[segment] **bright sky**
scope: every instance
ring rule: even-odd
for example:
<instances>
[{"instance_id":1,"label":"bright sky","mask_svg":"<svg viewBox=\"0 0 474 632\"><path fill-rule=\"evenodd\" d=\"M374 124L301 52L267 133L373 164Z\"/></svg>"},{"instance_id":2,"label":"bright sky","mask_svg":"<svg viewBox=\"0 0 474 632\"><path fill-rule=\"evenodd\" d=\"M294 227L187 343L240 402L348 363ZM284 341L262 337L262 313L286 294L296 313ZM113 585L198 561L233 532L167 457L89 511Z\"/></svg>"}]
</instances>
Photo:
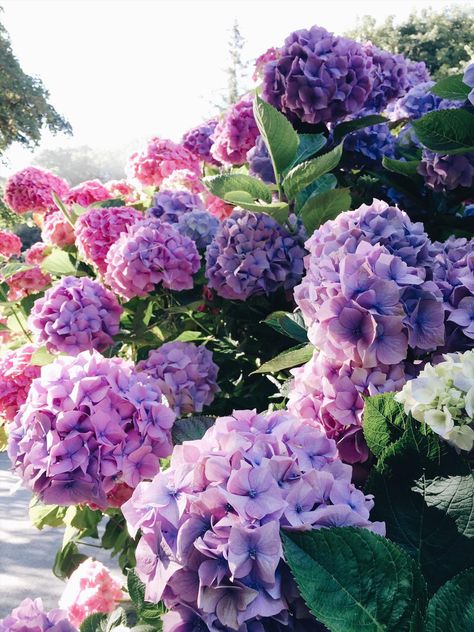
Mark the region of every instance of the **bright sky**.
<instances>
[{"instance_id":1,"label":"bright sky","mask_svg":"<svg viewBox=\"0 0 474 632\"><path fill-rule=\"evenodd\" d=\"M80 0L0 0L5 12L0 17L10 34L14 51L26 73L40 76L51 95L51 103L73 124L74 138L45 136L42 147L87 144L98 149L118 147L155 134L178 140L183 132L215 112L214 104L226 90L227 44L234 19L238 20L240 30L246 41L244 58L254 59L271 46L279 46L291 31L317 23L339 34L355 25L357 17L368 13L379 21L394 13L398 20L404 19L415 7L417 11L430 6L439 9L449 4L444 0L389 1L377 0L206 0ZM31 153L14 147L9 153L10 165L0 169L2 175L27 165L31 159Z\"/></svg>"}]
</instances>

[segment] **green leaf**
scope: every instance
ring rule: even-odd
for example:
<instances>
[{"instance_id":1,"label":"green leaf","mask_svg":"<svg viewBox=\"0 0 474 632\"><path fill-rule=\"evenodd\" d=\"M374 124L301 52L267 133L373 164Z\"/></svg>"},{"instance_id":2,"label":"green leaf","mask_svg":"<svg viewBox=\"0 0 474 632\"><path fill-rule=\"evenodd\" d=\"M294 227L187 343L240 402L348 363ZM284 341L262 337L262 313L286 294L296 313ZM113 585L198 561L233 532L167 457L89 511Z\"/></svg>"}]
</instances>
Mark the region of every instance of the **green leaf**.
<instances>
[{"instance_id":1,"label":"green leaf","mask_svg":"<svg viewBox=\"0 0 474 632\"><path fill-rule=\"evenodd\" d=\"M232 204L237 205L243 209L255 212L263 212L273 217L278 223L283 224L288 219L289 213L289 208L288 203L276 201L269 204L264 204L253 201L251 197L248 193L241 191L233 191L225 195L224 199Z\"/></svg>"},{"instance_id":2,"label":"green leaf","mask_svg":"<svg viewBox=\"0 0 474 632\"><path fill-rule=\"evenodd\" d=\"M282 311L276 311L269 315L263 322L277 331L282 334L290 337L302 343L308 343L307 330L304 323L304 320L300 312L293 313L289 313Z\"/></svg>"},{"instance_id":3,"label":"green leaf","mask_svg":"<svg viewBox=\"0 0 474 632\"><path fill-rule=\"evenodd\" d=\"M316 229L327 221L335 218L340 213L349 209L351 204L351 196L348 188L340 188L327 191L320 194L311 196L301 209L300 213L304 226L310 236Z\"/></svg>"},{"instance_id":4,"label":"green leaf","mask_svg":"<svg viewBox=\"0 0 474 632\"><path fill-rule=\"evenodd\" d=\"M291 199L314 181L335 168L339 163L342 156L342 151L343 147L341 143L328 152L322 155L300 164L290 170L286 176L283 183L286 194Z\"/></svg>"},{"instance_id":5,"label":"green leaf","mask_svg":"<svg viewBox=\"0 0 474 632\"><path fill-rule=\"evenodd\" d=\"M83 621L80 626L80 632L103 632L105 629L105 623L107 619L107 615L102 613L95 613L90 615L85 619Z\"/></svg>"},{"instance_id":6,"label":"green leaf","mask_svg":"<svg viewBox=\"0 0 474 632\"><path fill-rule=\"evenodd\" d=\"M186 441L190 441L200 439L204 436L205 432L215 423L215 417L205 416L193 416L186 418L179 419L173 424L172 432L173 444L178 445Z\"/></svg>"},{"instance_id":7,"label":"green leaf","mask_svg":"<svg viewBox=\"0 0 474 632\"><path fill-rule=\"evenodd\" d=\"M328 173L313 182L307 187L297 194L295 200L295 212L299 215L301 209L308 200L313 196L335 188L337 185L337 180L333 173Z\"/></svg>"},{"instance_id":8,"label":"green leaf","mask_svg":"<svg viewBox=\"0 0 474 632\"><path fill-rule=\"evenodd\" d=\"M67 579L72 573L87 557L86 555L80 554L76 542L70 541L61 549L57 552L53 567L53 572L55 576L61 579Z\"/></svg>"},{"instance_id":9,"label":"green leaf","mask_svg":"<svg viewBox=\"0 0 474 632\"><path fill-rule=\"evenodd\" d=\"M15 313L8 316L7 321L7 326L9 330L15 333L22 334L26 331L28 331L28 325L27 320L22 312L16 309Z\"/></svg>"},{"instance_id":10,"label":"green leaf","mask_svg":"<svg viewBox=\"0 0 474 632\"><path fill-rule=\"evenodd\" d=\"M291 168L311 158L325 146L327 141L326 137L322 134L299 134L299 143L295 157L290 166Z\"/></svg>"},{"instance_id":11,"label":"green leaf","mask_svg":"<svg viewBox=\"0 0 474 632\"><path fill-rule=\"evenodd\" d=\"M23 272L32 268L32 266L19 262L10 262L0 267L0 278L2 281L6 281L13 276L19 272Z\"/></svg>"},{"instance_id":12,"label":"green leaf","mask_svg":"<svg viewBox=\"0 0 474 632\"><path fill-rule=\"evenodd\" d=\"M395 400L394 393L382 393L365 399L363 423L363 430L365 439L370 450L375 456L380 457L384 450L392 443L401 437L406 428L406 417L404 413L403 406Z\"/></svg>"},{"instance_id":13,"label":"green leaf","mask_svg":"<svg viewBox=\"0 0 474 632\"><path fill-rule=\"evenodd\" d=\"M429 602L426 614L426 623L425 632L473 632L474 628L474 567L456 576L441 587L435 594Z\"/></svg>"},{"instance_id":14,"label":"green leaf","mask_svg":"<svg viewBox=\"0 0 474 632\"><path fill-rule=\"evenodd\" d=\"M55 505L45 505L38 500L37 498L33 497L29 506L29 518L31 522L37 529L42 530L45 526L56 527L62 526L64 523L64 519L66 512L66 507L62 507Z\"/></svg>"},{"instance_id":15,"label":"green leaf","mask_svg":"<svg viewBox=\"0 0 474 632\"><path fill-rule=\"evenodd\" d=\"M8 437L6 433L6 429L4 424L0 424L0 452L4 452L7 448L8 442Z\"/></svg>"},{"instance_id":16,"label":"green leaf","mask_svg":"<svg viewBox=\"0 0 474 632\"><path fill-rule=\"evenodd\" d=\"M56 357L47 350L46 347L41 347L34 352L31 356L30 364L37 366L44 366L49 364L54 361Z\"/></svg>"},{"instance_id":17,"label":"green leaf","mask_svg":"<svg viewBox=\"0 0 474 632\"><path fill-rule=\"evenodd\" d=\"M215 195L226 200L226 195L232 192L236 192L243 191L249 194L253 200L261 200L271 204L272 198L271 190L260 180L245 174L232 173L213 176L204 177L203 182L208 189Z\"/></svg>"},{"instance_id":18,"label":"green leaf","mask_svg":"<svg viewBox=\"0 0 474 632\"><path fill-rule=\"evenodd\" d=\"M413 560L400 548L388 540L367 530L350 527L340 527L302 532L282 532L285 556L303 597L315 617L333 632L402 632L410 630L411 621L418 609L423 607L425 599L425 586L419 569Z\"/></svg>"},{"instance_id":19,"label":"green leaf","mask_svg":"<svg viewBox=\"0 0 474 632\"><path fill-rule=\"evenodd\" d=\"M275 373L279 371L301 365L310 360L314 351L314 347L310 344L305 345L299 345L283 352L271 360L263 364L251 374L270 373Z\"/></svg>"},{"instance_id":20,"label":"green leaf","mask_svg":"<svg viewBox=\"0 0 474 632\"><path fill-rule=\"evenodd\" d=\"M355 131L371 126L387 122L389 120L385 117L380 115L373 114L339 124L334 128L333 135L333 139L334 143L339 143L347 135Z\"/></svg>"},{"instance_id":21,"label":"green leaf","mask_svg":"<svg viewBox=\"0 0 474 632\"><path fill-rule=\"evenodd\" d=\"M145 585L139 578L134 569L129 569L127 576L127 588L130 598L137 608L139 612L143 606L145 602Z\"/></svg>"},{"instance_id":22,"label":"green leaf","mask_svg":"<svg viewBox=\"0 0 474 632\"><path fill-rule=\"evenodd\" d=\"M295 157L299 142L298 136L288 119L275 108L264 101L257 95L255 98L253 107L255 120L259 129L261 135L268 149L272 162L277 180L280 174L291 164Z\"/></svg>"},{"instance_id":23,"label":"green leaf","mask_svg":"<svg viewBox=\"0 0 474 632\"><path fill-rule=\"evenodd\" d=\"M58 249L54 249L51 254L44 259L41 264L41 269L45 272L49 273L55 276L76 275L76 268L68 253L63 250Z\"/></svg>"},{"instance_id":24,"label":"green leaf","mask_svg":"<svg viewBox=\"0 0 474 632\"><path fill-rule=\"evenodd\" d=\"M395 160L384 156L382 160L382 165L388 170L395 173L409 177L417 176L417 169L420 163L420 160L411 160L407 161Z\"/></svg>"},{"instance_id":25,"label":"green leaf","mask_svg":"<svg viewBox=\"0 0 474 632\"><path fill-rule=\"evenodd\" d=\"M412 122L418 140L429 149L440 154L461 154L474 151L474 115L466 110L458 109L449 109L445 110L432 111L421 118Z\"/></svg>"},{"instance_id":26,"label":"green leaf","mask_svg":"<svg viewBox=\"0 0 474 632\"><path fill-rule=\"evenodd\" d=\"M467 99L471 88L463 82L463 75L461 74L447 77L440 80L429 90L434 94L444 99L457 100L463 101Z\"/></svg>"}]
</instances>

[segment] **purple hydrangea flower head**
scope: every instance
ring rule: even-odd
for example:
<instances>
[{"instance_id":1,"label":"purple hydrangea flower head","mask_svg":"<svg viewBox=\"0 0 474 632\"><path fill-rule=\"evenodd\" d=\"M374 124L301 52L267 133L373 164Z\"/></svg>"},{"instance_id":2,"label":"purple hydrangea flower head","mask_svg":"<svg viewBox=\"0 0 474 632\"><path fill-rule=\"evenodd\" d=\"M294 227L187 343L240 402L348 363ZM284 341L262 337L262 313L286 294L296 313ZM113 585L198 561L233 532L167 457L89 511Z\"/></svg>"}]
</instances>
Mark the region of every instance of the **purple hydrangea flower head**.
<instances>
[{"instance_id":1,"label":"purple hydrangea flower head","mask_svg":"<svg viewBox=\"0 0 474 632\"><path fill-rule=\"evenodd\" d=\"M261 136L259 136L256 141L255 145L247 154L247 161L249 164L249 170L251 174L260 178L267 183L275 183L275 177L272 162L267 148Z\"/></svg>"},{"instance_id":2,"label":"purple hydrangea flower head","mask_svg":"<svg viewBox=\"0 0 474 632\"><path fill-rule=\"evenodd\" d=\"M26 598L21 602L19 606L13 609L12 612L0 621L0 632L77 632L77 629L68 621L66 613L59 609L54 609L49 612L44 611L42 600L40 598L34 599Z\"/></svg>"},{"instance_id":3,"label":"purple hydrangea flower head","mask_svg":"<svg viewBox=\"0 0 474 632\"><path fill-rule=\"evenodd\" d=\"M195 412L202 412L204 406L211 404L216 393L220 390L216 382L218 367L213 361L212 352L202 346L197 346L192 343L176 341L166 343L157 349L150 352L147 359L137 365L138 370L144 371L153 377L157 382L162 392L166 397L172 409L179 415Z\"/></svg>"},{"instance_id":4,"label":"purple hydrangea flower head","mask_svg":"<svg viewBox=\"0 0 474 632\"><path fill-rule=\"evenodd\" d=\"M83 351L96 349L102 351L113 343L112 337L119 332L119 323L122 310L114 294L97 282L87 277L78 278L70 276L62 278L39 299L35 300L28 322L37 342L45 345L49 351L63 352L73 355Z\"/></svg>"},{"instance_id":5,"label":"purple hydrangea flower head","mask_svg":"<svg viewBox=\"0 0 474 632\"><path fill-rule=\"evenodd\" d=\"M344 141L344 147L346 151L356 154L355 156L351 156L352 160L358 165L370 162L380 162L384 156L393 157L395 152L396 139L391 133L389 126L385 122L374 126L367 127L347 135ZM375 112L364 110L363 115L364 116Z\"/></svg>"},{"instance_id":6,"label":"purple hydrangea flower head","mask_svg":"<svg viewBox=\"0 0 474 632\"><path fill-rule=\"evenodd\" d=\"M347 38L335 36L321 27L314 26L307 30L295 31L287 37L277 60L267 63L264 70L263 91L264 99L281 111L292 121L301 121L312 124L334 122L356 114L363 108L373 89L375 74L372 56L367 53L361 45Z\"/></svg>"},{"instance_id":7,"label":"purple hydrangea flower head","mask_svg":"<svg viewBox=\"0 0 474 632\"><path fill-rule=\"evenodd\" d=\"M217 119L212 119L190 130L183 136L182 143L183 147L189 151L198 159L208 163L217 165L221 164L211 155L211 148L213 144L212 136L218 123Z\"/></svg>"},{"instance_id":8,"label":"purple hydrangea flower head","mask_svg":"<svg viewBox=\"0 0 474 632\"><path fill-rule=\"evenodd\" d=\"M472 88L468 96L468 99L473 106L474 104L474 60L466 68L464 72L463 78L463 82L468 86Z\"/></svg>"},{"instance_id":9,"label":"purple hydrangea flower head","mask_svg":"<svg viewBox=\"0 0 474 632\"><path fill-rule=\"evenodd\" d=\"M241 101L231 106L222 119L218 122L216 127L212 136L213 144L211 148L211 154L215 160L221 163L233 165L239 165L245 163L247 153L255 144L259 131L253 113L253 99L245 96Z\"/></svg>"},{"instance_id":10,"label":"purple hydrangea flower head","mask_svg":"<svg viewBox=\"0 0 474 632\"><path fill-rule=\"evenodd\" d=\"M107 268L105 279L108 285L118 294L128 299L138 296L145 296L154 290L156 285L160 283L166 288L178 291L193 288L193 275L199 270L200 258L194 242L186 236L179 233L172 225L155 220L146 220L133 226L128 233L122 234L109 250L106 258Z\"/></svg>"},{"instance_id":11,"label":"purple hydrangea flower head","mask_svg":"<svg viewBox=\"0 0 474 632\"><path fill-rule=\"evenodd\" d=\"M431 80L430 74L425 62L417 62L407 59L407 77L409 85L409 89L421 83L425 83Z\"/></svg>"},{"instance_id":12,"label":"purple hydrangea flower head","mask_svg":"<svg viewBox=\"0 0 474 632\"><path fill-rule=\"evenodd\" d=\"M421 162L418 167L418 173L423 176L426 185L436 191L440 191L453 190L459 187L472 188L474 185L474 153L469 153L457 155L443 155L437 154L424 148Z\"/></svg>"},{"instance_id":13,"label":"purple hydrangea flower head","mask_svg":"<svg viewBox=\"0 0 474 632\"><path fill-rule=\"evenodd\" d=\"M417 119L429 112L434 110L454 108L459 107L459 102L443 99L431 92L431 88L436 84L432 81L428 81L416 85L408 91L406 95L397 100L390 109L390 117L394 120L405 118Z\"/></svg>"},{"instance_id":14,"label":"purple hydrangea flower head","mask_svg":"<svg viewBox=\"0 0 474 632\"><path fill-rule=\"evenodd\" d=\"M406 59L400 54L395 54L379 49L371 44L367 44L364 49L372 58L375 76L372 91L364 107L369 108L378 112L383 111L388 104L398 98L403 96L409 86L408 73L408 64Z\"/></svg>"},{"instance_id":15,"label":"purple hydrangea flower head","mask_svg":"<svg viewBox=\"0 0 474 632\"><path fill-rule=\"evenodd\" d=\"M112 493L122 482L134 489L142 479L153 477L159 470L159 457L168 457L172 449L170 430L176 416L161 400L161 392L156 381L146 374L137 372L132 364L118 358L105 358L97 352L85 351L74 357L58 357L52 364L42 367L41 376L32 382L26 402L20 409L10 427L8 453L15 472L23 479L23 483L47 504L66 505L88 503L103 508L108 506L107 494Z\"/></svg>"},{"instance_id":16,"label":"purple hydrangea flower head","mask_svg":"<svg viewBox=\"0 0 474 632\"><path fill-rule=\"evenodd\" d=\"M179 217L177 228L179 232L193 240L199 250L204 249L211 243L215 236L219 227L220 223L219 219L205 210L194 210L189 213L185 213Z\"/></svg>"},{"instance_id":17,"label":"purple hydrangea flower head","mask_svg":"<svg viewBox=\"0 0 474 632\"><path fill-rule=\"evenodd\" d=\"M308 530L338 525L353 525L383 533L383 524L370 522L373 499L357 490L351 482L352 468L339 460L335 444L316 425L295 419L286 411L260 414L240 410L227 417L220 417L200 440L185 442L174 450L169 469L159 474L150 482L142 482L122 508L132 537L141 531L137 552L137 572L146 586L145 598L152 601L163 600L165 605L179 614L168 617L166 629L174 632L209 629L262 631L289 618L295 622L294 630L319 629L310 627L310 622L316 623L302 603L282 555L279 529Z\"/></svg>"},{"instance_id":18,"label":"purple hydrangea flower head","mask_svg":"<svg viewBox=\"0 0 474 632\"><path fill-rule=\"evenodd\" d=\"M159 219L164 222L173 223L177 223L180 216L186 213L189 213L196 210L201 211L205 210L204 203L199 195L183 190L169 191L163 190L154 195L153 206L147 212L148 217Z\"/></svg>"},{"instance_id":19,"label":"purple hydrangea flower head","mask_svg":"<svg viewBox=\"0 0 474 632\"><path fill-rule=\"evenodd\" d=\"M269 294L281 288L288 290L294 287L299 281L303 272L303 248L290 233L267 214L237 211L223 221L213 241L208 247L206 253L206 276L209 281L209 287L215 290L220 297L237 300L245 300L251 296Z\"/></svg>"}]
</instances>

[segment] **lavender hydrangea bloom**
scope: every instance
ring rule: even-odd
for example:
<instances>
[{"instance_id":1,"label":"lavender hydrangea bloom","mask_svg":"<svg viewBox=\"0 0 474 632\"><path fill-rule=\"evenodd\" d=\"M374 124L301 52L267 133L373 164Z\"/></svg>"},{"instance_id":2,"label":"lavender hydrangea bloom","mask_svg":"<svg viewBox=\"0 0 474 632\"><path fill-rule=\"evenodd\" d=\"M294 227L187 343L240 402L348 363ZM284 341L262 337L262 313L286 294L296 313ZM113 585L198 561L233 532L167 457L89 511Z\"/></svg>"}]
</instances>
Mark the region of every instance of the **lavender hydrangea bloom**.
<instances>
[{"instance_id":1,"label":"lavender hydrangea bloom","mask_svg":"<svg viewBox=\"0 0 474 632\"><path fill-rule=\"evenodd\" d=\"M146 220L134 225L128 233L122 234L109 250L106 258L107 268L105 279L109 286L118 294L128 299L138 296L145 296L154 290L156 285L160 283L166 288L177 291L193 288L193 275L199 270L200 258L194 242L186 236L180 234L172 225L155 220Z\"/></svg>"},{"instance_id":2,"label":"lavender hydrangea bloom","mask_svg":"<svg viewBox=\"0 0 474 632\"><path fill-rule=\"evenodd\" d=\"M375 77L372 56L368 54L360 44L343 37L337 37L320 27L314 26L307 30L295 31L286 38L278 59L267 63L264 70L263 91L264 99L281 111L292 121L301 121L312 124L334 122L358 113L364 106L372 91Z\"/></svg>"},{"instance_id":3,"label":"lavender hydrangea bloom","mask_svg":"<svg viewBox=\"0 0 474 632\"><path fill-rule=\"evenodd\" d=\"M79 278L68 276L63 278L47 291L43 297L35 301L28 322L37 343L44 343L49 351L63 352L73 355L82 351L95 349L102 351L113 343L112 337L119 332L119 323L122 310L114 294L95 281L86 277Z\"/></svg>"},{"instance_id":4,"label":"lavender hydrangea bloom","mask_svg":"<svg viewBox=\"0 0 474 632\"><path fill-rule=\"evenodd\" d=\"M252 175L259 177L266 183L275 183L275 176L271 159L267 148L261 136L259 136L256 141L255 145L247 154L247 161L249 164L249 170Z\"/></svg>"},{"instance_id":5,"label":"lavender hydrangea bloom","mask_svg":"<svg viewBox=\"0 0 474 632\"><path fill-rule=\"evenodd\" d=\"M424 148L421 162L418 167L418 173L423 176L426 185L435 191L452 190L456 189L460 187L471 188L474 186L474 153L469 153L458 155L440 155Z\"/></svg>"},{"instance_id":6,"label":"lavender hydrangea bloom","mask_svg":"<svg viewBox=\"0 0 474 632\"><path fill-rule=\"evenodd\" d=\"M230 217L223 221L213 241L208 247L206 253L206 276L209 281L209 287L215 290L220 297L237 300L245 300L251 296L273 293L280 288L288 290L294 287L300 280L303 272L303 260L304 250L295 237L267 214L235 211Z\"/></svg>"},{"instance_id":7,"label":"lavender hydrangea bloom","mask_svg":"<svg viewBox=\"0 0 474 632\"><path fill-rule=\"evenodd\" d=\"M395 153L396 138L391 133L389 126L385 123L367 127L347 135L344 141L344 149L349 152L353 152L359 155L352 157L357 165L367 163L367 161L380 162L384 156L393 157ZM373 111L364 111L364 116L368 114L373 114Z\"/></svg>"},{"instance_id":8,"label":"lavender hydrangea bloom","mask_svg":"<svg viewBox=\"0 0 474 632\"><path fill-rule=\"evenodd\" d=\"M468 96L468 99L473 106L474 104L474 62L471 62L466 68L464 72L463 78L463 82L468 86L472 88Z\"/></svg>"},{"instance_id":9,"label":"lavender hydrangea bloom","mask_svg":"<svg viewBox=\"0 0 474 632\"><path fill-rule=\"evenodd\" d=\"M186 213L189 213L196 210L201 211L205 210L203 202L198 194L194 194L184 190L172 191L163 190L154 195L153 205L147 212L147 216L152 218L159 219L164 222L173 223L177 223L180 216Z\"/></svg>"},{"instance_id":10,"label":"lavender hydrangea bloom","mask_svg":"<svg viewBox=\"0 0 474 632\"><path fill-rule=\"evenodd\" d=\"M432 81L428 81L416 85L408 91L406 95L396 101L390 109L390 119L395 120L405 118L417 119L429 112L440 109L446 109L459 107L459 102L443 99L431 92L431 88L436 84Z\"/></svg>"},{"instance_id":11,"label":"lavender hydrangea bloom","mask_svg":"<svg viewBox=\"0 0 474 632\"><path fill-rule=\"evenodd\" d=\"M403 96L409 86L408 73L408 64L406 59L400 54L393 54L383 50L379 49L371 44L367 44L365 48L367 54L371 55L373 63L375 75L371 94L366 102L365 107L380 112L392 101Z\"/></svg>"},{"instance_id":12,"label":"lavender hydrangea bloom","mask_svg":"<svg viewBox=\"0 0 474 632\"><path fill-rule=\"evenodd\" d=\"M66 613L62 610L58 609L54 609L49 612L45 612L41 598L33 599L27 598L22 601L18 607L14 608L10 614L0 621L0 632L77 632L76 628L68 621Z\"/></svg>"},{"instance_id":13,"label":"lavender hydrangea bloom","mask_svg":"<svg viewBox=\"0 0 474 632\"><path fill-rule=\"evenodd\" d=\"M150 352L147 359L138 363L137 369L146 372L156 380L162 392L166 397L172 409L179 415L195 412L202 412L204 406L211 404L216 393L220 390L216 382L218 367L213 361L212 353L203 346L197 346L193 344L179 341L175 341L164 344L159 348Z\"/></svg>"},{"instance_id":14,"label":"lavender hydrangea bloom","mask_svg":"<svg viewBox=\"0 0 474 632\"><path fill-rule=\"evenodd\" d=\"M32 384L26 402L20 409L10 427L8 453L15 472L23 479L23 483L47 504L66 505L88 503L104 508L108 507L108 494L113 494L117 486L124 483L134 489L142 479L153 477L159 470L159 457L168 457L172 449L170 430L176 416L161 400L161 392L156 381L145 373L137 373L132 364L116 357L108 359L95 352L81 352L77 357L59 357L53 363L43 367L40 376Z\"/></svg>"},{"instance_id":15,"label":"lavender hydrangea bloom","mask_svg":"<svg viewBox=\"0 0 474 632\"><path fill-rule=\"evenodd\" d=\"M163 600L166 606L178 612L180 616L168 617L167 630L181 631L202 628L203 623L211 629L262 631L290 618L298 631L319 629L303 604L283 558L279 530L288 528L301 530L348 525L363 527L383 534L383 524L370 522L372 498L357 490L351 482L352 469L338 460L335 443L314 426L294 419L286 411L258 414L254 411L234 411L232 416L218 418L202 439L188 442L175 448L169 469L159 474L150 482L142 482L122 508L131 536L142 533L137 550L137 572L145 585L145 598L152 601Z\"/></svg>"},{"instance_id":16,"label":"lavender hydrangea bloom","mask_svg":"<svg viewBox=\"0 0 474 632\"><path fill-rule=\"evenodd\" d=\"M204 249L211 243L215 236L219 227L220 223L219 219L212 215L207 210L194 210L189 213L185 213L179 217L177 228L179 232L193 240L199 250Z\"/></svg>"},{"instance_id":17,"label":"lavender hydrangea bloom","mask_svg":"<svg viewBox=\"0 0 474 632\"><path fill-rule=\"evenodd\" d=\"M431 80L430 74L425 62L417 62L407 59L407 76L409 88L411 88L418 84L427 82Z\"/></svg>"},{"instance_id":18,"label":"lavender hydrangea bloom","mask_svg":"<svg viewBox=\"0 0 474 632\"><path fill-rule=\"evenodd\" d=\"M188 131L183 137L181 144L189 151L199 159L211 164L219 165L220 163L211 155L211 148L213 144L212 136L215 130L217 123L217 119L212 119Z\"/></svg>"}]
</instances>

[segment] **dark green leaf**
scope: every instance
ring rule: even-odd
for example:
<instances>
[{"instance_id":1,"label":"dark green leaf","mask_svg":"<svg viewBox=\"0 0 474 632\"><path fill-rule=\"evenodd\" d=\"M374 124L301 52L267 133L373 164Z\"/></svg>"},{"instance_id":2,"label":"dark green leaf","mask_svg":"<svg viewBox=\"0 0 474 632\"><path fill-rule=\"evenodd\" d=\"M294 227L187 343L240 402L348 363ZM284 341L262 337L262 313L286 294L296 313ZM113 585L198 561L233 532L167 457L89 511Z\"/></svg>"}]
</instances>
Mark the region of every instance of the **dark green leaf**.
<instances>
[{"instance_id":1,"label":"dark green leaf","mask_svg":"<svg viewBox=\"0 0 474 632\"><path fill-rule=\"evenodd\" d=\"M412 620L418 609L423 608L426 597L425 586L418 566L403 550L388 540L365 529L346 527L315 530L307 532L282 532L285 556L305 601L315 617L333 632L400 632L409 631Z\"/></svg>"},{"instance_id":2,"label":"dark green leaf","mask_svg":"<svg viewBox=\"0 0 474 632\"><path fill-rule=\"evenodd\" d=\"M111 632L114 628L121 627L121 632L125 632L128 628L127 612L123 607L119 606L114 611L110 613L106 621L105 632Z\"/></svg>"},{"instance_id":3,"label":"dark green leaf","mask_svg":"<svg viewBox=\"0 0 474 632\"><path fill-rule=\"evenodd\" d=\"M322 155L300 164L290 170L284 180L284 188L286 193L290 199L294 198L296 194L304 189L314 181L335 168L339 163L342 156L342 151L343 147L341 143L328 152Z\"/></svg>"},{"instance_id":4,"label":"dark green leaf","mask_svg":"<svg viewBox=\"0 0 474 632\"><path fill-rule=\"evenodd\" d=\"M139 578L134 570L130 570L127 575L127 587L129 595L132 601L135 605L139 612L145 602L145 586Z\"/></svg>"},{"instance_id":5,"label":"dark green leaf","mask_svg":"<svg viewBox=\"0 0 474 632\"><path fill-rule=\"evenodd\" d=\"M257 95L254 101L254 116L261 135L268 149L274 168L275 174L277 178L293 161L298 147L298 136L287 118L272 106L264 101Z\"/></svg>"},{"instance_id":6,"label":"dark green leaf","mask_svg":"<svg viewBox=\"0 0 474 632\"><path fill-rule=\"evenodd\" d=\"M335 218L340 213L349 209L351 204L351 196L348 188L341 188L327 191L318 195L314 195L309 198L300 211L300 215L304 225L309 235L310 235L320 226L327 221Z\"/></svg>"},{"instance_id":7,"label":"dark green leaf","mask_svg":"<svg viewBox=\"0 0 474 632\"><path fill-rule=\"evenodd\" d=\"M299 193L297 195L295 199L295 211L298 215L301 209L309 198L310 199L314 195L318 195L326 191L333 189L337 186L337 180L333 173L328 173L313 182Z\"/></svg>"},{"instance_id":8,"label":"dark green leaf","mask_svg":"<svg viewBox=\"0 0 474 632\"><path fill-rule=\"evenodd\" d=\"M255 212L262 212L272 216L276 221L282 224L286 221L289 215L289 207L287 203L283 202L273 202L269 204L265 204L252 201L251 196L245 192L239 191L233 191L225 195L224 199L233 204L237 205L243 209Z\"/></svg>"},{"instance_id":9,"label":"dark green leaf","mask_svg":"<svg viewBox=\"0 0 474 632\"><path fill-rule=\"evenodd\" d=\"M444 99L465 101L467 99L471 88L463 82L463 75L461 74L447 77L440 80L431 88L431 92Z\"/></svg>"},{"instance_id":10,"label":"dark green leaf","mask_svg":"<svg viewBox=\"0 0 474 632\"><path fill-rule=\"evenodd\" d=\"M282 334L290 337L302 343L308 342L307 331L304 322L304 320L300 312L293 313L289 313L282 311L277 311L269 315L263 322Z\"/></svg>"},{"instance_id":11,"label":"dark green leaf","mask_svg":"<svg viewBox=\"0 0 474 632\"><path fill-rule=\"evenodd\" d=\"M385 117L380 115L373 114L349 121L341 123L334 128L333 135L333 139L334 143L339 143L347 135L355 131L371 126L387 122L389 120Z\"/></svg>"},{"instance_id":12,"label":"dark green leaf","mask_svg":"<svg viewBox=\"0 0 474 632\"><path fill-rule=\"evenodd\" d=\"M102 208L116 207L120 207L124 205L124 202L122 198L112 198L114 199L110 199L99 202L98 206Z\"/></svg>"},{"instance_id":13,"label":"dark green leaf","mask_svg":"<svg viewBox=\"0 0 474 632\"><path fill-rule=\"evenodd\" d=\"M64 524L63 520L66 513L66 508L55 505L45 505L34 497L33 497L30 503L29 510L29 518L32 524L37 528L41 530L44 526L58 527Z\"/></svg>"},{"instance_id":14,"label":"dark green leaf","mask_svg":"<svg viewBox=\"0 0 474 632\"><path fill-rule=\"evenodd\" d=\"M69 541L62 549L57 552L53 567L53 572L55 576L61 579L67 579L72 573L87 557L86 555L80 554L77 546L73 541Z\"/></svg>"},{"instance_id":15,"label":"dark green leaf","mask_svg":"<svg viewBox=\"0 0 474 632\"><path fill-rule=\"evenodd\" d=\"M47 272L55 276L76 275L76 268L68 253L63 250L56 249L42 261L41 266L42 272Z\"/></svg>"},{"instance_id":16,"label":"dark green leaf","mask_svg":"<svg viewBox=\"0 0 474 632\"><path fill-rule=\"evenodd\" d=\"M395 401L394 393L385 393L369 397L365 400L363 426L364 437L370 450L375 456L380 457L383 451L392 443L401 437L406 428L406 418L402 405Z\"/></svg>"},{"instance_id":17,"label":"dark green leaf","mask_svg":"<svg viewBox=\"0 0 474 632\"><path fill-rule=\"evenodd\" d=\"M473 632L474 628L474 568L472 568L456 576L441 587L432 598L429 603L426 614L426 623L425 632Z\"/></svg>"},{"instance_id":18,"label":"dark green leaf","mask_svg":"<svg viewBox=\"0 0 474 632\"><path fill-rule=\"evenodd\" d=\"M215 417L205 416L194 416L191 417L180 419L175 422L172 429L173 445L181 444L185 441L190 441L200 439L204 436L205 432L215 423Z\"/></svg>"},{"instance_id":19,"label":"dark green leaf","mask_svg":"<svg viewBox=\"0 0 474 632\"><path fill-rule=\"evenodd\" d=\"M413 160L407 161L395 160L384 156L382 160L382 165L387 169L392 172L409 177L417 176L417 169L420 163L420 160Z\"/></svg>"},{"instance_id":20,"label":"dark green leaf","mask_svg":"<svg viewBox=\"0 0 474 632\"><path fill-rule=\"evenodd\" d=\"M442 154L461 154L474 151L474 115L466 110L460 109L448 109L430 112L421 118L412 122L418 140L425 146L435 152Z\"/></svg>"},{"instance_id":21,"label":"dark green leaf","mask_svg":"<svg viewBox=\"0 0 474 632\"><path fill-rule=\"evenodd\" d=\"M255 200L261 200L271 204L272 196L270 189L260 180L245 174L237 173L226 174L204 177L203 182L208 189L216 196L224 199L227 194L231 192L245 191Z\"/></svg>"},{"instance_id":22,"label":"dark green leaf","mask_svg":"<svg viewBox=\"0 0 474 632\"><path fill-rule=\"evenodd\" d=\"M80 626L80 632L104 632L105 628L105 623L107 618L106 614L99 613L95 613L91 615L84 619Z\"/></svg>"},{"instance_id":23,"label":"dark green leaf","mask_svg":"<svg viewBox=\"0 0 474 632\"><path fill-rule=\"evenodd\" d=\"M258 369L253 372L254 374L265 373L276 373L282 370L302 365L303 364L310 360L314 351L314 347L310 344L305 345L299 345L283 352L271 360L261 365Z\"/></svg>"},{"instance_id":24,"label":"dark green leaf","mask_svg":"<svg viewBox=\"0 0 474 632\"><path fill-rule=\"evenodd\" d=\"M325 146L327 141L326 137L322 134L299 134L299 143L295 158L290 166L291 168L311 158Z\"/></svg>"}]
</instances>

